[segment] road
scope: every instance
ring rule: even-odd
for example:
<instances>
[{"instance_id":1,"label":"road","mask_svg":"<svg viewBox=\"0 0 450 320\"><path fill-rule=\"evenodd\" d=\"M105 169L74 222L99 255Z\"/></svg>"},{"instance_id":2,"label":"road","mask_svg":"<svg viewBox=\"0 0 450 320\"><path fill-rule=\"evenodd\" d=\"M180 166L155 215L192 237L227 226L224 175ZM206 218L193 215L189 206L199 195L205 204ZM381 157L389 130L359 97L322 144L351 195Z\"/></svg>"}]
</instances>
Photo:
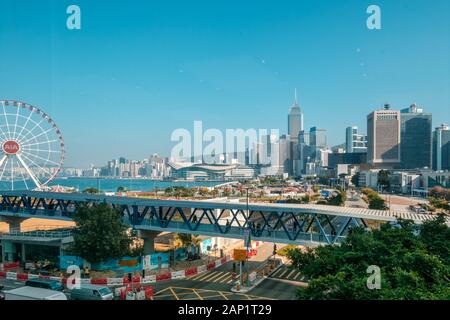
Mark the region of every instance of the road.
<instances>
[{"instance_id":1,"label":"road","mask_svg":"<svg viewBox=\"0 0 450 320\"><path fill-rule=\"evenodd\" d=\"M300 282L303 278L300 277L297 271L293 271L285 266L281 268L274 273L274 278L267 278L256 287L246 294L236 294L229 291L233 285L232 273L233 271L233 260L218 268L187 279L167 281L154 285L155 295L155 300L206 300L210 299L217 300L255 300L268 299L289 300L294 299L299 286L305 284ZM245 263L244 270L248 267L252 271L265 262L273 254L273 244L266 243L258 248L258 254ZM277 244L277 248L281 249L284 245ZM283 275L283 277L278 276Z\"/></svg>"},{"instance_id":2,"label":"road","mask_svg":"<svg viewBox=\"0 0 450 320\"><path fill-rule=\"evenodd\" d=\"M154 300L264 300L268 299L285 300L290 300L294 299L299 286L304 285L304 280L298 272L284 265L274 273L271 278L267 278L256 287L246 294L237 294L230 291L233 284L232 274L233 270L233 260L216 269L185 279L160 282L152 285L155 293ZM252 271L265 262L273 253L273 244L266 243L258 248L258 253L245 263L244 270L248 267ZM1 279L0 284L5 286L4 290L9 290L23 286L23 282ZM283 245L278 244L276 248L281 249Z\"/></svg>"}]
</instances>

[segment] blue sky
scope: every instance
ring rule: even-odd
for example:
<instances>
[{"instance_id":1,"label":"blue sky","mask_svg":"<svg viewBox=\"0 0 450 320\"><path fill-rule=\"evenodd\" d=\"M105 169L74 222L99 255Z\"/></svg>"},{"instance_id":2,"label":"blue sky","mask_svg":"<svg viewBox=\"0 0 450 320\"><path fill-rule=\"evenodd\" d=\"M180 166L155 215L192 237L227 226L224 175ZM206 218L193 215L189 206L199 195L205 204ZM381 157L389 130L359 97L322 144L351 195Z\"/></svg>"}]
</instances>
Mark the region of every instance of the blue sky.
<instances>
[{"instance_id":1,"label":"blue sky","mask_svg":"<svg viewBox=\"0 0 450 320\"><path fill-rule=\"evenodd\" d=\"M48 0L44 1L0 0L0 99L17 99L39 106L52 116L63 132L67 147L66 165L85 166L92 164L103 165L108 159L123 156L140 160L154 152L169 156L173 143L169 140L173 130L179 128L193 129L193 120L202 120L205 128L278 128L285 133L287 129L287 113L292 103L294 88L298 88L300 104L305 112L305 127L318 126L327 129L330 145L338 144L344 141L345 126L357 125L366 131L366 114L388 102L395 108L404 108L415 102L433 114L434 125L450 121L450 51L449 0L443 0L365 0L227 1L152 1ZM80 5L82 13L82 30L71 31L66 28L66 8L71 4ZM367 7L371 4L379 5L382 13L382 30L367 30Z\"/></svg>"}]
</instances>

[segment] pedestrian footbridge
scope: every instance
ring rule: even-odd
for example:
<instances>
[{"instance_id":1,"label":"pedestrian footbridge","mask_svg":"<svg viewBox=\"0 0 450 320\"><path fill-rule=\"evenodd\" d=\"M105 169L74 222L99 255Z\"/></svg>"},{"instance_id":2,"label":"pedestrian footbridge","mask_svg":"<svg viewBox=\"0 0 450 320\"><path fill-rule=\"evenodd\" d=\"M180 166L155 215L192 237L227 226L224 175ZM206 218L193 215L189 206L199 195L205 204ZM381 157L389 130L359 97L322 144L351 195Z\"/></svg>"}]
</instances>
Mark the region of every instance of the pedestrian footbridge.
<instances>
[{"instance_id":1,"label":"pedestrian footbridge","mask_svg":"<svg viewBox=\"0 0 450 320\"><path fill-rule=\"evenodd\" d=\"M38 218L70 221L81 205L91 206L100 203L105 203L120 211L125 222L135 229L144 232L172 232L246 239L250 235L253 240L302 245L334 244L342 241L352 227L369 227L375 222L394 222L400 219L407 219L419 224L436 217L431 215L423 215L404 212L386 211L317 205L249 203L222 201L195 201L134 198L68 193L56 193L29 191L0 191L0 219L16 227L18 222L31 218Z\"/></svg>"}]
</instances>

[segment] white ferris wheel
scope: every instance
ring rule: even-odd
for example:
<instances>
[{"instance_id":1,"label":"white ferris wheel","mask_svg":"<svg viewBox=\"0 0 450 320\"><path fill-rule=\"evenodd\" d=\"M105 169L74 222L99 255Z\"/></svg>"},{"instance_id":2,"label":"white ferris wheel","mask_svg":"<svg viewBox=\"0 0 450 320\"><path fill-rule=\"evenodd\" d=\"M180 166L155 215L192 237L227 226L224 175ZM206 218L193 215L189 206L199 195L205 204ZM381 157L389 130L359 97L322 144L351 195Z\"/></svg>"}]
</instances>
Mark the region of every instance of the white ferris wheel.
<instances>
[{"instance_id":1,"label":"white ferris wheel","mask_svg":"<svg viewBox=\"0 0 450 320\"><path fill-rule=\"evenodd\" d=\"M7 100L0 100L0 189L7 190L27 189L40 190L44 189L60 171L64 160L64 141L60 130L52 119L48 115L38 108L22 102Z\"/></svg>"}]
</instances>

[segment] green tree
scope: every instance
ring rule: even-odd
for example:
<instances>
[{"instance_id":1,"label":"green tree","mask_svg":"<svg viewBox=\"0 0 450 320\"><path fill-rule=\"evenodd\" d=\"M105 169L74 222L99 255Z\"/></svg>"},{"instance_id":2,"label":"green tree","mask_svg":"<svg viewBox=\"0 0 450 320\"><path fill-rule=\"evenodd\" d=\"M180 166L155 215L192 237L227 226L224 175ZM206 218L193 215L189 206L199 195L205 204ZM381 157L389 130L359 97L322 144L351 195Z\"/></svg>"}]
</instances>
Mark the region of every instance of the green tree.
<instances>
[{"instance_id":1,"label":"green tree","mask_svg":"<svg viewBox=\"0 0 450 320\"><path fill-rule=\"evenodd\" d=\"M389 188L390 186L389 173L387 170L380 170L378 174L378 185L384 188L390 189Z\"/></svg>"},{"instance_id":2,"label":"green tree","mask_svg":"<svg viewBox=\"0 0 450 320\"><path fill-rule=\"evenodd\" d=\"M356 174L352 176L351 180L352 184L356 187L360 187L359 186L360 173L358 171Z\"/></svg>"},{"instance_id":3,"label":"green tree","mask_svg":"<svg viewBox=\"0 0 450 320\"><path fill-rule=\"evenodd\" d=\"M120 185L117 189L117 193L122 193L127 191L127 189L125 187L121 186Z\"/></svg>"},{"instance_id":4,"label":"green tree","mask_svg":"<svg viewBox=\"0 0 450 320\"><path fill-rule=\"evenodd\" d=\"M93 187L89 187L82 191L82 193L91 194L97 194L101 193L99 189L98 191L98 189Z\"/></svg>"},{"instance_id":5,"label":"green tree","mask_svg":"<svg viewBox=\"0 0 450 320\"><path fill-rule=\"evenodd\" d=\"M362 192L366 197L366 201L369 205L369 209L381 210L385 210L386 208L385 201L377 192L373 190L368 188L364 188L363 190L362 188Z\"/></svg>"},{"instance_id":6,"label":"green tree","mask_svg":"<svg viewBox=\"0 0 450 320\"><path fill-rule=\"evenodd\" d=\"M129 254L131 245L134 240L127 232L128 228L122 221L122 217L120 212L111 208L108 204L101 203L92 207L82 206L78 208L77 212L73 217L77 227L74 233L74 242L69 250L72 254L83 258L92 263L103 262L113 258L118 258Z\"/></svg>"},{"instance_id":7,"label":"green tree","mask_svg":"<svg viewBox=\"0 0 450 320\"><path fill-rule=\"evenodd\" d=\"M338 189L338 194L336 195L330 199L329 199L327 204L329 205L336 206L344 206L346 201L347 196L346 196L346 191Z\"/></svg>"},{"instance_id":8,"label":"green tree","mask_svg":"<svg viewBox=\"0 0 450 320\"><path fill-rule=\"evenodd\" d=\"M385 200L379 196L377 196L369 199L369 209L381 210L385 210L386 209Z\"/></svg>"},{"instance_id":9,"label":"green tree","mask_svg":"<svg viewBox=\"0 0 450 320\"><path fill-rule=\"evenodd\" d=\"M450 229L445 223L444 219L440 218L433 221L426 222L420 226L415 225L410 221L399 221L398 226L384 224L378 229L370 232L360 228L353 229L341 245L331 245L323 246L303 252L298 249L288 250L288 256L294 265L309 281L308 287L298 289L298 299L337 299L342 300L399 299L450 299L450 289L448 276L450 271L448 245L450 238ZM369 275L367 271L368 267L373 265L378 266L381 272L381 289L368 289L367 282Z\"/></svg>"}]
</instances>

